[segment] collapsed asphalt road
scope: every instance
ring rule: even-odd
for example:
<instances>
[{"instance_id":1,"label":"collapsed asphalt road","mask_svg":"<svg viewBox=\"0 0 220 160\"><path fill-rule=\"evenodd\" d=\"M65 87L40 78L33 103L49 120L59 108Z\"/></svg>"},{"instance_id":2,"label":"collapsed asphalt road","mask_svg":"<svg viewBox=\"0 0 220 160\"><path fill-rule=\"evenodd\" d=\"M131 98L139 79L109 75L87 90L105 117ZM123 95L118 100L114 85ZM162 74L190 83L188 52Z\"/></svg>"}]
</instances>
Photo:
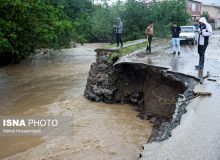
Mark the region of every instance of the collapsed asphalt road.
<instances>
[{"instance_id":1,"label":"collapsed asphalt road","mask_svg":"<svg viewBox=\"0 0 220 160\"><path fill-rule=\"evenodd\" d=\"M219 81L219 73L220 65L218 65L219 61L219 50L220 32L216 31L213 35L206 53L205 68L206 69L198 71L194 69L194 66L198 64L199 57L197 53L197 45L182 45L181 50L181 55L171 55L172 51L170 47L165 48L163 47L167 44L155 42L155 47L153 47L153 54L147 55L143 52L140 51L132 53L120 58L115 64L115 66L126 64L126 69L119 73L119 77L123 72L130 69L131 73L129 77L125 75L126 79L115 80L112 76L111 69L102 62L101 61L105 61L105 53L100 52L97 61L98 65L96 64L92 65L89 79L87 89L85 93L86 97L95 101L106 101L107 103L124 102L128 103L132 102L134 90L138 90L138 86L135 87L130 91L124 95L124 91L120 91L120 87L112 88L107 88L112 82L116 84L121 82L126 85L126 83L128 88L135 84L135 80L134 83L129 84L129 80L133 77L132 73L139 71L144 72L139 69L132 72L130 66L144 65L149 66L154 66L154 68L158 68L174 75L183 75L186 77L190 77L199 80L202 74L205 78L202 85L198 83L194 89L194 92L210 93L213 96L205 97L197 97L189 100L191 101L186 108L187 112L183 117L180 124L177 128L173 129L169 139L162 141L150 143L143 146L144 151L140 155L140 160L150 159L154 160L169 159L173 160L180 159L184 160L187 159L203 159L218 160L219 156L218 152L220 145L219 137L220 133L220 128L218 124L220 117L219 115L220 109L218 105L220 100L218 99L219 93L218 91L220 86ZM118 99L113 93L122 92ZM137 80L140 80L140 85L143 84L140 77L136 75ZM176 105L178 106L182 99L179 99ZM99 63L99 58L103 56L104 57ZM95 84L98 80L100 84ZM142 91L143 87L140 87L140 91ZM110 84L107 80L109 79L110 76ZM141 93L134 95L143 95ZM102 76L102 74L107 76Z\"/></svg>"},{"instance_id":2,"label":"collapsed asphalt road","mask_svg":"<svg viewBox=\"0 0 220 160\"><path fill-rule=\"evenodd\" d=\"M205 67L203 72L205 75L208 71L210 74L210 79L213 79L217 81L212 81L205 79L202 84L197 85L194 90L202 92L211 92L213 96L209 97L198 97L192 100L192 101L187 107L187 113L183 116L180 124L177 128L172 131L172 135L169 139L159 143L150 143L143 146L144 150L143 151L141 160L159 160L163 159L176 160L187 160L191 159L196 160L220 160L220 154L219 152L220 148L220 124L219 126L220 118L220 98L219 100L220 92L219 93L220 85L220 71L220 56L219 58L220 50L220 32L216 30L210 40L210 43L208 47L206 52ZM168 55L172 52L171 49L167 49L163 57L161 54L157 56L152 55L147 57L147 59L151 59L151 63L158 65L161 63L162 66L169 68L170 71L177 72L189 75L196 77L198 76L198 71L194 70L194 67L198 62L197 46L190 46L186 45L181 47L181 53L180 57ZM163 58L168 57L165 59Z\"/></svg>"}]
</instances>

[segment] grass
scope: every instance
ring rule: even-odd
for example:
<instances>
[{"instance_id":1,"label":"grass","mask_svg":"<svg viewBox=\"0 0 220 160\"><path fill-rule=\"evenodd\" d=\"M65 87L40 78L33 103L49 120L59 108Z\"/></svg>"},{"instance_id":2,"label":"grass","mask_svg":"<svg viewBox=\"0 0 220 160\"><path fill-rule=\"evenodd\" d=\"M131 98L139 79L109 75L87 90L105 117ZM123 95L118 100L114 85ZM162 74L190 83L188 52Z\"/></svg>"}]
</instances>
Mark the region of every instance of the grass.
<instances>
[{"instance_id":1,"label":"grass","mask_svg":"<svg viewBox=\"0 0 220 160\"><path fill-rule=\"evenodd\" d=\"M116 44L114 43L112 44L108 44L103 47L103 49L111 49L116 47ZM124 41L124 45L128 45L134 41L126 41L125 43Z\"/></svg>"},{"instance_id":2,"label":"grass","mask_svg":"<svg viewBox=\"0 0 220 160\"><path fill-rule=\"evenodd\" d=\"M128 54L136 51L141 50L145 48L146 48L146 42L142 42L144 43L140 43L124 47L119 49L119 52L114 52L110 55L110 59L113 59L124 56Z\"/></svg>"}]
</instances>

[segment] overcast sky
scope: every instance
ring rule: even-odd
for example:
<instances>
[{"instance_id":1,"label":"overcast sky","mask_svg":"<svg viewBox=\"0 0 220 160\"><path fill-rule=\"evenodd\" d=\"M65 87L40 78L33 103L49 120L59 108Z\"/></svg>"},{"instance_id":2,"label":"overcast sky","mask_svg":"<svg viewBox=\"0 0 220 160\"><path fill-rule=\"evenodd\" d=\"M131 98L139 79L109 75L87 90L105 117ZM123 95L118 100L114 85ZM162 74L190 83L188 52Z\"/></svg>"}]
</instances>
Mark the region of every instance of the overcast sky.
<instances>
[{"instance_id":1,"label":"overcast sky","mask_svg":"<svg viewBox=\"0 0 220 160\"><path fill-rule=\"evenodd\" d=\"M196 0L199 1L205 4L213 4L214 3L216 5L220 6L220 0ZM109 4L115 3L117 0L108 0ZM95 2L99 2L102 0L95 0ZM125 0L120 0L123 1L127 1Z\"/></svg>"},{"instance_id":2,"label":"overcast sky","mask_svg":"<svg viewBox=\"0 0 220 160\"><path fill-rule=\"evenodd\" d=\"M200 1L205 4L212 4L213 3L219 6L220 6L220 0L197 0Z\"/></svg>"}]
</instances>

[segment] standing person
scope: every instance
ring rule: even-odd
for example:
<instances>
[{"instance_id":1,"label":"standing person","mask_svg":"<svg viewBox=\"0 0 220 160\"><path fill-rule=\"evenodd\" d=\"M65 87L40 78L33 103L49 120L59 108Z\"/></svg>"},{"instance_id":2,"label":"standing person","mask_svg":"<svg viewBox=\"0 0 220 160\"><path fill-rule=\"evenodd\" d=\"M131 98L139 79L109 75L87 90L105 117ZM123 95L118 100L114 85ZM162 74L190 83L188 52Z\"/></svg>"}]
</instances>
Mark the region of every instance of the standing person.
<instances>
[{"instance_id":1,"label":"standing person","mask_svg":"<svg viewBox=\"0 0 220 160\"><path fill-rule=\"evenodd\" d=\"M173 55L177 54L176 53L177 51L179 56L180 54L180 42L179 35L181 31L181 28L175 23L177 22L173 22L171 29L172 35L172 39L173 51Z\"/></svg>"},{"instance_id":2,"label":"standing person","mask_svg":"<svg viewBox=\"0 0 220 160\"><path fill-rule=\"evenodd\" d=\"M115 27L115 31L116 37L117 47L119 47L119 42L121 45L120 47L123 47L122 34L123 28L123 24L120 18L118 16L117 19L117 24L112 26Z\"/></svg>"},{"instance_id":3,"label":"standing person","mask_svg":"<svg viewBox=\"0 0 220 160\"><path fill-rule=\"evenodd\" d=\"M209 37L210 36L212 35L212 28L210 24L208 23L207 22L205 17L201 17L199 20L199 30L198 45L199 62L199 65L195 65L196 69L203 69L204 66L205 52L208 45Z\"/></svg>"},{"instance_id":4,"label":"standing person","mask_svg":"<svg viewBox=\"0 0 220 160\"><path fill-rule=\"evenodd\" d=\"M147 27L146 29L147 47L146 51L148 54L148 51L150 55L151 53L151 45L154 29L154 23L150 23Z\"/></svg>"}]
</instances>

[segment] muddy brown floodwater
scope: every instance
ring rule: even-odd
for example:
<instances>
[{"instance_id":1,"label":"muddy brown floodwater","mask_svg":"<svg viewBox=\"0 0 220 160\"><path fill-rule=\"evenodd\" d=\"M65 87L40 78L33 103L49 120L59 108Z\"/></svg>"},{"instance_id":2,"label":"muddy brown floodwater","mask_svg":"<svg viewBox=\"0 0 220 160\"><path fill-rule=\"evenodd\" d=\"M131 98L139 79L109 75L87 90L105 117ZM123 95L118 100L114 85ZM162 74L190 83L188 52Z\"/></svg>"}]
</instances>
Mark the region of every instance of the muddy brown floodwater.
<instances>
[{"instance_id":1,"label":"muddy brown floodwater","mask_svg":"<svg viewBox=\"0 0 220 160\"><path fill-rule=\"evenodd\" d=\"M0 115L26 115L30 116L39 115L63 115L71 113L74 115L74 135L67 137L63 136L51 137L0 137L0 159L15 160L69 160L111 160L113 159L124 160L122 159L131 160L137 159L141 150L141 146L146 143L152 132L152 125L146 121L136 118L137 113L130 105L113 105L101 103L96 103L89 101L83 97L87 77L91 62L95 62L95 54L94 49L100 47L100 44L86 44L86 45L75 48L65 50L58 54L51 56L40 54L17 65L13 65L0 69Z\"/></svg>"}]
</instances>

